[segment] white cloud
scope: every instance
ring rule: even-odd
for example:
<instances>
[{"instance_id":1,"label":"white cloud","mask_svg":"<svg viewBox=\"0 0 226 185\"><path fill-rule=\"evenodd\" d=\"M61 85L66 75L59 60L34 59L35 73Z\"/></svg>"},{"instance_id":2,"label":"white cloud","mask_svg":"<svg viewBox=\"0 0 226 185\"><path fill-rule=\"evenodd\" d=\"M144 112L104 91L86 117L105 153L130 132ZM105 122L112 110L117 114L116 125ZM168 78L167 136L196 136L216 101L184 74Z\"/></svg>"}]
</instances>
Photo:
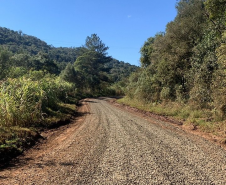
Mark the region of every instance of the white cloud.
<instances>
[{"instance_id":1,"label":"white cloud","mask_svg":"<svg viewBox=\"0 0 226 185\"><path fill-rule=\"evenodd\" d=\"M127 18L131 18L132 16L133 15L128 15Z\"/></svg>"}]
</instances>

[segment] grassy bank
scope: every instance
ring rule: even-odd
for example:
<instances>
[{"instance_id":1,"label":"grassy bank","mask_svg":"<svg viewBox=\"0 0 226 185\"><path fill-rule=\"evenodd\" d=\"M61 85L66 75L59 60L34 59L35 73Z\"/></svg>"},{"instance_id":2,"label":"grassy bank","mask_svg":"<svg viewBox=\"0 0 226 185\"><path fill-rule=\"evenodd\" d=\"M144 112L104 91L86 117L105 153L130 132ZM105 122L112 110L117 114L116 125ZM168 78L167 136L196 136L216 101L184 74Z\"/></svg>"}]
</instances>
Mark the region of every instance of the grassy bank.
<instances>
[{"instance_id":1,"label":"grassy bank","mask_svg":"<svg viewBox=\"0 0 226 185\"><path fill-rule=\"evenodd\" d=\"M41 71L32 71L19 78L8 78L0 82L0 164L14 156L20 153L29 146L33 145L40 136L40 131L46 128L52 128L69 121L71 117L75 112L78 100L82 98L76 91L72 84L66 82L59 78Z\"/></svg>"},{"instance_id":2,"label":"grassy bank","mask_svg":"<svg viewBox=\"0 0 226 185\"><path fill-rule=\"evenodd\" d=\"M199 129L204 132L209 133L211 133L217 136L224 138L221 142L225 142L226 136L226 121L218 121L214 119L215 115L213 114L216 114L212 111L205 109L195 109L191 106L175 102L164 102L160 104L161 103L147 103L126 97L123 98L118 100L118 103L124 104L133 107L137 108L141 110L148 111L156 114L161 115L172 117L181 121L186 125L190 125L195 129Z\"/></svg>"},{"instance_id":3,"label":"grassy bank","mask_svg":"<svg viewBox=\"0 0 226 185\"><path fill-rule=\"evenodd\" d=\"M49 108L49 113L48 117L44 118L39 124L32 124L29 126L1 126L0 129L0 167L6 163L11 159L16 156L20 154L25 150L35 144L41 137L40 133L44 130L58 127L62 125L66 124L70 122L72 117L75 115L77 107L74 103L78 100L74 98L70 98L74 100L74 102L68 103L59 103L58 106L58 110L50 110Z\"/></svg>"}]
</instances>

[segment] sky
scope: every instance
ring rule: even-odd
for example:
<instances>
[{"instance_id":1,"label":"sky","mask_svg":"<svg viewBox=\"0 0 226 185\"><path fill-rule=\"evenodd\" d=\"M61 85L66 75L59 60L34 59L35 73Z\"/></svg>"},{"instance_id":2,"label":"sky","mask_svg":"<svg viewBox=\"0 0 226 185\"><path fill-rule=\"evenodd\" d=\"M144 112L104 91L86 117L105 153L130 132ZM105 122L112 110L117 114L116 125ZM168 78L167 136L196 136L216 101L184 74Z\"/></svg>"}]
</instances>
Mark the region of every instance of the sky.
<instances>
[{"instance_id":1,"label":"sky","mask_svg":"<svg viewBox=\"0 0 226 185\"><path fill-rule=\"evenodd\" d=\"M79 47L85 44L86 37L94 33L98 35L104 44L109 47L108 55L120 61L122 61L139 66L140 49L144 43L149 37L153 37L156 33L165 31L166 26L168 22L173 21L177 13L175 7L177 0L93 0L0 0L0 26L8 28L15 31L21 30L25 34L34 36L44 41L49 45L53 45L55 47Z\"/></svg>"}]
</instances>

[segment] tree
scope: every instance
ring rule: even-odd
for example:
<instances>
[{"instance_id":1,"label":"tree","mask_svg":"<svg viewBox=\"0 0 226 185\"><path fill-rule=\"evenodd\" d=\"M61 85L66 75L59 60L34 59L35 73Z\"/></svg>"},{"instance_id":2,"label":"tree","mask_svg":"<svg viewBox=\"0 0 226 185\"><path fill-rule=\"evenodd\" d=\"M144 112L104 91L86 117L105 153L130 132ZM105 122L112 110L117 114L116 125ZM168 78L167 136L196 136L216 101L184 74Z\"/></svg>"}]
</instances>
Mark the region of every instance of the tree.
<instances>
[{"instance_id":1,"label":"tree","mask_svg":"<svg viewBox=\"0 0 226 185\"><path fill-rule=\"evenodd\" d=\"M226 1L224 0L208 0L205 2L207 13L208 11L210 21L212 24L215 30L219 33L217 39L218 43L218 47L216 49L217 62L218 66L217 70L214 72L214 76L212 86L212 92L213 90L212 97L214 106L216 110L217 117L221 117L219 118L224 119L226 118L226 100L225 96L226 92L226 43Z\"/></svg>"},{"instance_id":2,"label":"tree","mask_svg":"<svg viewBox=\"0 0 226 185\"><path fill-rule=\"evenodd\" d=\"M98 53L106 56L108 54L107 51L110 48L106 46L105 45L97 35L98 34L92 34L89 38L89 36L86 38L85 47L86 48L91 51L94 51Z\"/></svg>"},{"instance_id":3,"label":"tree","mask_svg":"<svg viewBox=\"0 0 226 185\"><path fill-rule=\"evenodd\" d=\"M59 74L59 71L57 66L54 62L54 61L50 59L48 54L40 52L36 56L32 57L31 62L32 68L33 66L35 70L43 70L48 72L52 74Z\"/></svg>"},{"instance_id":4,"label":"tree","mask_svg":"<svg viewBox=\"0 0 226 185\"><path fill-rule=\"evenodd\" d=\"M195 53L199 47L195 47L203 40L205 32L208 26L208 21L205 14L204 1L202 0L181 0L176 4L177 11L177 15L175 19L167 24L166 31L148 39L144 44L140 51L141 55L140 61L141 65L144 69L140 72L139 82L136 86L134 93L138 94L146 99L150 99L152 101L158 101L159 99L165 99L174 100L178 99L182 100L184 98L186 101L189 97L189 92L191 89L194 82L195 76L190 77L190 73L193 66L192 64L196 62L202 64L205 57L197 61L197 55ZM205 62L206 66L203 66L203 69L207 69L203 73L207 73L212 70L211 66L212 62ZM154 91L157 92L155 97L155 99L148 97L152 96ZM205 46L202 49L204 56L206 56L209 51L205 53ZM204 79L210 79L211 75ZM151 92L148 96L147 92ZM147 80L148 83L143 83ZM147 69L146 73L143 72ZM203 87L209 87L204 85Z\"/></svg>"},{"instance_id":5,"label":"tree","mask_svg":"<svg viewBox=\"0 0 226 185\"><path fill-rule=\"evenodd\" d=\"M76 76L77 78L76 72L73 65L70 63L68 63L66 67L61 73L60 75L63 80L73 83L77 83L77 81Z\"/></svg>"},{"instance_id":6,"label":"tree","mask_svg":"<svg viewBox=\"0 0 226 185\"><path fill-rule=\"evenodd\" d=\"M144 44L140 50L141 55L140 60L140 61L142 67L146 67L151 64L151 58L150 58L153 51L153 46L155 38L153 37L151 37L146 40Z\"/></svg>"},{"instance_id":7,"label":"tree","mask_svg":"<svg viewBox=\"0 0 226 185\"><path fill-rule=\"evenodd\" d=\"M97 53L94 51L89 51L85 53L82 56L78 57L74 64L75 66L76 71L78 71L82 76L82 80L81 84L82 88L90 89L94 90L98 86L100 82L99 75L100 70L99 67L98 53Z\"/></svg>"},{"instance_id":8,"label":"tree","mask_svg":"<svg viewBox=\"0 0 226 185\"><path fill-rule=\"evenodd\" d=\"M82 79L82 83L83 88L90 89L93 91L98 91L98 89L101 91L100 86L102 82L107 80L107 78L103 71L104 69L104 64L111 61L112 59L111 57L107 56L107 51L108 47L103 43L97 35L98 34L92 34L90 38L89 35L86 39L86 43L85 44L84 49L80 49L81 54L76 60L74 64L75 66L75 70L79 72L82 76L81 81Z\"/></svg>"}]
</instances>

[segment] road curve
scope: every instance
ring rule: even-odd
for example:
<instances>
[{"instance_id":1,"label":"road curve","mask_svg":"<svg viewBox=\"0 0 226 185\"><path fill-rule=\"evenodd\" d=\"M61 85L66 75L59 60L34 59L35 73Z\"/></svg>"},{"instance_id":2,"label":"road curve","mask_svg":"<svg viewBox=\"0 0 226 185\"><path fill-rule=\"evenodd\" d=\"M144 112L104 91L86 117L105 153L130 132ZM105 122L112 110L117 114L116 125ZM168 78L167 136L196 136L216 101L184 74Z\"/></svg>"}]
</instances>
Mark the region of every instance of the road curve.
<instances>
[{"instance_id":1,"label":"road curve","mask_svg":"<svg viewBox=\"0 0 226 185\"><path fill-rule=\"evenodd\" d=\"M80 184L110 184L184 184L226 184L226 154L225 150L204 139L187 133L176 127L153 118L150 121L114 107L103 99L90 99L85 102L89 105L89 114L87 114L82 124L75 129L71 128L59 134L59 139L57 136L53 143L46 152L37 151L34 158L24 165L20 164L11 168L5 169L0 171L0 184L24 184ZM29 157L24 157L29 161Z\"/></svg>"}]
</instances>

